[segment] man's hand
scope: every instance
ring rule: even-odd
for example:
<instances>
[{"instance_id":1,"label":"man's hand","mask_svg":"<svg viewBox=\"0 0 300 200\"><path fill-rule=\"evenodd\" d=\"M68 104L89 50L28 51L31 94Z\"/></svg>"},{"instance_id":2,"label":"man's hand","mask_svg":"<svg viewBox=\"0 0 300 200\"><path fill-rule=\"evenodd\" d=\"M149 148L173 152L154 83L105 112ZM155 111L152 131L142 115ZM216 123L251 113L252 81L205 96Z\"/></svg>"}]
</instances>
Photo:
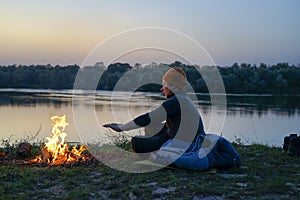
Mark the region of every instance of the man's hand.
<instances>
[{"instance_id":1,"label":"man's hand","mask_svg":"<svg viewBox=\"0 0 300 200\"><path fill-rule=\"evenodd\" d=\"M104 124L103 127L108 128L114 129L113 130L118 132L122 132L122 128L121 130L119 126L123 125L122 124L112 123L108 124Z\"/></svg>"}]
</instances>

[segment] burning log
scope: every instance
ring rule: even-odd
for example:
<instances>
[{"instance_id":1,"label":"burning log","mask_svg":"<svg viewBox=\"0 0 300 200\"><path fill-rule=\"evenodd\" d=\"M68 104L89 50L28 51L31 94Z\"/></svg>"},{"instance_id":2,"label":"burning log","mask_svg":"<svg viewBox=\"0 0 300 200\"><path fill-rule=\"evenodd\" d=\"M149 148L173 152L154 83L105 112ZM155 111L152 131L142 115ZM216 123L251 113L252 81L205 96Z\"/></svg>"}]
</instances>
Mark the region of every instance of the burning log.
<instances>
[{"instance_id":1,"label":"burning log","mask_svg":"<svg viewBox=\"0 0 300 200\"><path fill-rule=\"evenodd\" d=\"M69 155L69 159L77 161L79 161L83 158L82 157L71 152Z\"/></svg>"},{"instance_id":2,"label":"burning log","mask_svg":"<svg viewBox=\"0 0 300 200\"><path fill-rule=\"evenodd\" d=\"M39 156L29 162L34 163L45 163L51 165L64 165L69 163L89 162L94 162L97 160L89 154L81 154L87 149L82 145L77 149L75 145L71 150L66 142L65 144L65 139L67 135L64 129L69 125L66 121L65 115L61 117L57 116L50 117L53 122L52 136L46 138L47 141L41 151Z\"/></svg>"},{"instance_id":3,"label":"burning log","mask_svg":"<svg viewBox=\"0 0 300 200\"><path fill-rule=\"evenodd\" d=\"M50 162L51 159L52 161L52 156L51 155L47 150L43 149L43 151L42 149L40 153L41 155L41 161L44 163Z\"/></svg>"},{"instance_id":4,"label":"burning log","mask_svg":"<svg viewBox=\"0 0 300 200\"><path fill-rule=\"evenodd\" d=\"M62 165L66 163L67 163L68 158L67 157L63 155L59 155L55 161L54 159L51 163L50 161L50 165Z\"/></svg>"}]
</instances>

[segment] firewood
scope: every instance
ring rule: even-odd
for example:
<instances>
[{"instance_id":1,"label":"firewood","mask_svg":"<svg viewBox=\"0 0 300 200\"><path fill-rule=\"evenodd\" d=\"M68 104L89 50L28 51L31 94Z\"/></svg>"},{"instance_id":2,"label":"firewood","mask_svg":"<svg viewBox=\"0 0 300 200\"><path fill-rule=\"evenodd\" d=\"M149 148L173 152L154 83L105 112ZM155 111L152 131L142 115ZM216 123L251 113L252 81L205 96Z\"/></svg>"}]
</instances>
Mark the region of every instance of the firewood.
<instances>
[{"instance_id":1,"label":"firewood","mask_svg":"<svg viewBox=\"0 0 300 200\"><path fill-rule=\"evenodd\" d=\"M4 157L6 154L6 152L4 151L0 151L0 157Z\"/></svg>"},{"instance_id":2,"label":"firewood","mask_svg":"<svg viewBox=\"0 0 300 200\"><path fill-rule=\"evenodd\" d=\"M42 157L42 161L43 163L47 163L49 159L50 161L52 157L51 155L48 151L44 149L45 150L41 150L41 153L40 153Z\"/></svg>"},{"instance_id":3,"label":"firewood","mask_svg":"<svg viewBox=\"0 0 300 200\"><path fill-rule=\"evenodd\" d=\"M69 155L70 159L71 158L75 160L75 161L79 161L81 158L81 156L71 153Z\"/></svg>"},{"instance_id":4,"label":"firewood","mask_svg":"<svg viewBox=\"0 0 300 200\"><path fill-rule=\"evenodd\" d=\"M25 158L26 158L30 157L31 153L31 145L27 142L23 142L18 145L17 154Z\"/></svg>"},{"instance_id":5,"label":"firewood","mask_svg":"<svg viewBox=\"0 0 300 200\"><path fill-rule=\"evenodd\" d=\"M50 165L62 165L67 162L67 157L64 155L58 155L56 159L51 162Z\"/></svg>"}]
</instances>

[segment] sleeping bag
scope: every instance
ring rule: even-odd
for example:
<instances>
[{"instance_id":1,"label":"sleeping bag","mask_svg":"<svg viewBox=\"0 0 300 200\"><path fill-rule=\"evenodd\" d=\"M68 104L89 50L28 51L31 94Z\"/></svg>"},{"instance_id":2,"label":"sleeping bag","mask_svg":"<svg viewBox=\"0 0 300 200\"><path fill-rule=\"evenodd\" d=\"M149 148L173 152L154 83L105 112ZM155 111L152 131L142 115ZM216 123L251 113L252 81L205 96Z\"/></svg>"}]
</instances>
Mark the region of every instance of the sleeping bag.
<instances>
[{"instance_id":1,"label":"sleeping bag","mask_svg":"<svg viewBox=\"0 0 300 200\"><path fill-rule=\"evenodd\" d=\"M208 134L204 135L198 135L191 144L184 141L173 139L168 140L159 150L150 154L150 160L157 163L183 169L198 171L204 171L208 170L212 168L223 169L232 167L236 167L240 166L241 161L238 153L233 147L229 141L222 137L214 134Z\"/></svg>"}]
</instances>

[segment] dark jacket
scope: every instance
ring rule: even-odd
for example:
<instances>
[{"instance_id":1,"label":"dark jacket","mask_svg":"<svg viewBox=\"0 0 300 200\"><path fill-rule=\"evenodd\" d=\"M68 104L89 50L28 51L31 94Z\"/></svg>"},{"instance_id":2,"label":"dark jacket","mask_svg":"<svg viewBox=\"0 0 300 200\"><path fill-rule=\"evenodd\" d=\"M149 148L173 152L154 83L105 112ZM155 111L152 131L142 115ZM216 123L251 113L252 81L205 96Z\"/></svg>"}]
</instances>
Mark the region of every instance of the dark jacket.
<instances>
[{"instance_id":1,"label":"dark jacket","mask_svg":"<svg viewBox=\"0 0 300 200\"><path fill-rule=\"evenodd\" d=\"M174 138L186 141L192 142L192 141L196 135L205 135L204 129L201 117L198 111L191 100L185 92L179 92L170 97L165 101L156 109L148 113L142 115L134 119L134 121L137 125L142 127L151 126L151 124L155 125L159 123L165 122L165 125L167 129L167 134L170 139Z\"/></svg>"}]
</instances>

